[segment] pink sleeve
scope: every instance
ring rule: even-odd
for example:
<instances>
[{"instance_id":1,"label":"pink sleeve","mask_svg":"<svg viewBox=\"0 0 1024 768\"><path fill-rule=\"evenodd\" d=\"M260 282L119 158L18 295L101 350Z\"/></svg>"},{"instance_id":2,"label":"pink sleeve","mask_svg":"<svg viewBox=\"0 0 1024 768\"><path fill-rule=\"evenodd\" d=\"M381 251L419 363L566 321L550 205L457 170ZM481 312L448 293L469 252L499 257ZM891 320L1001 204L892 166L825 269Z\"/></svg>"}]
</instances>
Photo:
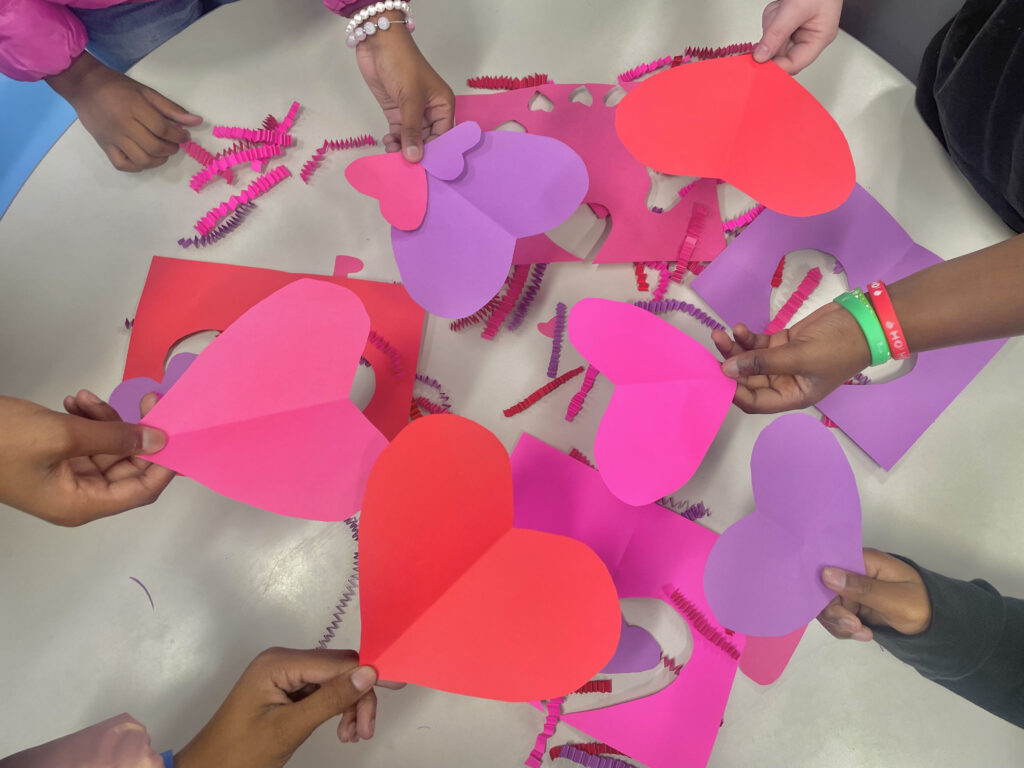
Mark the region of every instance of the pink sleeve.
<instances>
[{"instance_id":1,"label":"pink sleeve","mask_svg":"<svg viewBox=\"0 0 1024 768\"><path fill-rule=\"evenodd\" d=\"M80 20L66 7L43 0L0 0L0 72L16 80L31 81L62 72L84 51L87 40L85 29Z\"/></svg>"},{"instance_id":2,"label":"pink sleeve","mask_svg":"<svg viewBox=\"0 0 1024 768\"><path fill-rule=\"evenodd\" d=\"M349 17L368 6L374 4L374 0L323 0L325 7L330 11L339 15Z\"/></svg>"},{"instance_id":3,"label":"pink sleeve","mask_svg":"<svg viewBox=\"0 0 1024 768\"><path fill-rule=\"evenodd\" d=\"M145 728L128 714L122 714L65 737L0 760L0 768L163 768L163 760L150 746L149 736Z\"/></svg>"}]
</instances>

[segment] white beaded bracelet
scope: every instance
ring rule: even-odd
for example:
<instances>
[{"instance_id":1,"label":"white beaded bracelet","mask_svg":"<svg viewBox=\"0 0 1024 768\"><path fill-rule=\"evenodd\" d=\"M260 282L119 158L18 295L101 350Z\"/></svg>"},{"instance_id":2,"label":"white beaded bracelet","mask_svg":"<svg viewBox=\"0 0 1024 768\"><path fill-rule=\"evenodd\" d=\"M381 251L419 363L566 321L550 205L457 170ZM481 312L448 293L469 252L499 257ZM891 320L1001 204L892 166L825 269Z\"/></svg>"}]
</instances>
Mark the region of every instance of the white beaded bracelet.
<instances>
[{"instance_id":1,"label":"white beaded bracelet","mask_svg":"<svg viewBox=\"0 0 1024 768\"><path fill-rule=\"evenodd\" d=\"M346 44L350 48L355 48L368 37L374 35L378 30L385 31L393 24L405 24L410 32L414 31L415 23L410 13L410 4L405 0L383 0L361 10L348 22ZM406 19L393 21L385 17L372 20L376 16L392 10L402 12Z\"/></svg>"}]
</instances>

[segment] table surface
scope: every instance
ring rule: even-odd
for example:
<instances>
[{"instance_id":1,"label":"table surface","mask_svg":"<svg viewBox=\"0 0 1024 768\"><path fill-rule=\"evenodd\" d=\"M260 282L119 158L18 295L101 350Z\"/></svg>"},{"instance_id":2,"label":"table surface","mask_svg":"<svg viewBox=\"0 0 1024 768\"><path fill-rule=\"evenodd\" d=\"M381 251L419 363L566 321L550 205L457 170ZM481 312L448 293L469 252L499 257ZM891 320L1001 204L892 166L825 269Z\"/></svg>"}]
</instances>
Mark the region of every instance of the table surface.
<instances>
[{"instance_id":1,"label":"table surface","mask_svg":"<svg viewBox=\"0 0 1024 768\"><path fill-rule=\"evenodd\" d=\"M0 754L7 754L126 710L147 724L157 748L180 747L203 725L250 658L268 645L311 647L320 638L349 570L353 546L347 526L282 518L225 499L180 478L155 505L78 529L59 529L9 510L0 515L0 609L4 618ZM197 253L175 243L221 194L195 195L186 185L195 163L180 155L159 170L139 176L116 173L77 122L38 167L0 223L0 392L59 407L62 396L82 386L107 394L119 380L129 337L122 321L133 314L153 253L327 274L337 253L356 255L368 264L360 277L397 279L385 226L373 201L350 190L341 173L346 158L331 156L308 188L295 178L279 186L235 236ZM717 766L1013 765L1024 751L1024 733L954 696L870 644L838 643L814 624L779 683L763 688L738 675L710 765ZM1022 345L1012 340L889 474L839 434L860 483L866 544L906 554L952 577L985 577L1008 594L1024 594L1018 502L1024 495L1016 445L1024 425L1016 394L1024 373ZM252 125L298 100L304 106L287 161L293 172L324 138L383 131L381 118L342 43L344 21L326 14L318 0L246 0L213 13L140 63L133 75L208 118L196 137L209 145L209 123ZM460 92L468 75L546 72L559 82L613 82L617 72L692 44L720 45L756 37L761 0L627 4L607 0L499 3L439 0L422 9L416 36L432 63ZM997 241L1009 234L955 171L914 111L912 85L854 39L842 35L799 80L831 111L849 138L861 181L918 241L947 259ZM377 738L354 746L338 746L331 728L323 728L295 755L294 766L521 765L543 720L531 707L470 699L412 687L382 696ZM493 429L509 448L525 430L561 448L590 451L601 406L611 394L607 381L597 384L591 405L572 426L561 419L565 398L545 401L513 420L499 411L542 383L548 343L528 324L493 343L449 332L444 321L429 319L418 368L449 387L458 412ZM753 508L748 471L752 442L770 419L732 410L702 469L677 498L702 499L714 513L705 522L719 532ZM532 318L550 318L555 303L595 295L633 301L629 266L552 266ZM350 612L341 626L338 647L358 645L358 612ZM563 724L551 745L581 738ZM669 296L697 302L689 288L673 285ZM147 584L156 606L151 607L130 575ZM565 365L581 362L569 348Z\"/></svg>"}]
</instances>

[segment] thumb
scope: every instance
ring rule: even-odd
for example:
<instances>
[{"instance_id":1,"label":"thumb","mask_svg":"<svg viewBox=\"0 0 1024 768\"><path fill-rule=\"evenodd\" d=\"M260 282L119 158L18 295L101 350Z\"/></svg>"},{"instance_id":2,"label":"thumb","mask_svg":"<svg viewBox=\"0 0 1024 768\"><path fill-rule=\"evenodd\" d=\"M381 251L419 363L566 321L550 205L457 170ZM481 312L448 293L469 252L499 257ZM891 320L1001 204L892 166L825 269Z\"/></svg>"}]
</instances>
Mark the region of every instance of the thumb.
<instances>
[{"instance_id":1,"label":"thumb","mask_svg":"<svg viewBox=\"0 0 1024 768\"><path fill-rule=\"evenodd\" d=\"M58 453L63 458L103 454L122 456L156 453L166 445L166 435L160 430L148 426L115 421L96 421L77 416L61 415L63 422L65 440Z\"/></svg>"},{"instance_id":2,"label":"thumb","mask_svg":"<svg viewBox=\"0 0 1024 768\"><path fill-rule=\"evenodd\" d=\"M183 125L196 126L202 123L202 117L189 112L178 104L172 101L153 89L146 88L143 92L147 100L163 115L173 121Z\"/></svg>"},{"instance_id":3,"label":"thumb","mask_svg":"<svg viewBox=\"0 0 1024 768\"><path fill-rule=\"evenodd\" d=\"M775 347L770 347L742 352L730 358L723 363L722 372L728 377L733 379L758 375L796 375L802 373L804 368L797 353L789 345L782 345Z\"/></svg>"},{"instance_id":4,"label":"thumb","mask_svg":"<svg viewBox=\"0 0 1024 768\"><path fill-rule=\"evenodd\" d=\"M408 162L419 162L423 157L422 142L422 130L425 108L425 101L419 96L405 98L400 104L400 111L402 123L401 136L403 155Z\"/></svg>"},{"instance_id":5,"label":"thumb","mask_svg":"<svg viewBox=\"0 0 1024 768\"><path fill-rule=\"evenodd\" d=\"M779 54L785 44L806 19L807 14L792 3L788 3L783 0L777 4L773 3L767 8L763 18L763 34L753 53L753 57L757 62L762 63L769 61ZM770 13L774 4L774 13Z\"/></svg>"},{"instance_id":6,"label":"thumb","mask_svg":"<svg viewBox=\"0 0 1024 768\"><path fill-rule=\"evenodd\" d=\"M322 684L319 689L295 704L285 707L280 710L289 720L287 726L290 737L296 745L302 743L323 723L351 708L372 689L377 680L376 670L369 666L359 666Z\"/></svg>"},{"instance_id":7,"label":"thumb","mask_svg":"<svg viewBox=\"0 0 1024 768\"><path fill-rule=\"evenodd\" d=\"M827 587L841 596L852 600L861 605L872 609L884 617L891 616L899 610L906 598L902 583L881 581L836 567L825 567L822 571L822 581Z\"/></svg>"}]
</instances>

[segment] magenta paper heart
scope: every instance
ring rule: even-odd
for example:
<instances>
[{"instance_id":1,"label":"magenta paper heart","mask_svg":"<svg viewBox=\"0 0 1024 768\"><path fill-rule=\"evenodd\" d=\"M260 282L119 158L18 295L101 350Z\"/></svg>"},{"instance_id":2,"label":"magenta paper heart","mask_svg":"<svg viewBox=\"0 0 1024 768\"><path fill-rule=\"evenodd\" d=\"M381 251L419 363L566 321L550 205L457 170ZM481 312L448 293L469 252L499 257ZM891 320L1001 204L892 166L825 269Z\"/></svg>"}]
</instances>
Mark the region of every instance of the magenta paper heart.
<instances>
[{"instance_id":1,"label":"magenta paper heart","mask_svg":"<svg viewBox=\"0 0 1024 768\"><path fill-rule=\"evenodd\" d=\"M141 420L140 409L140 401L146 394L153 393L164 395L177 381L196 358L196 353L181 353L172 357L168 363L162 381L158 382L148 377L140 377L124 380L112 391L108 401L124 422L137 423Z\"/></svg>"},{"instance_id":2,"label":"magenta paper heart","mask_svg":"<svg viewBox=\"0 0 1024 768\"><path fill-rule=\"evenodd\" d=\"M344 520L359 509L371 467L388 442L347 397L370 330L369 316L354 292L326 281L302 279L285 286L248 310L210 343L142 422L166 431L168 445L149 459L192 478L222 495L280 514L316 520Z\"/></svg>"},{"instance_id":3,"label":"magenta paper heart","mask_svg":"<svg viewBox=\"0 0 1024 768\"><path fill-rule=\"evenodd\" d=\"M713 546L704 571L704 592L717 620L734 631L766 637L782 637L808 624L835 595L821 583L821 569L829 565L863 573L860 501L854 476L842 449L830 430L809 414L790 414L777 419L762 431L755 444L751 460L751 474L756 510L727 529Z\"/></svg>"},{"instance_id":4,"label":"magenta paper heart","mask_svg":"<svg viewBox=\"0 0 1024 768\"><path fill-rule=\"evenodd\" d=\"M501 290L508 274L518 239L545 232L564 222L579 206L589 185L586 169L581 159L566 145L554 139L506 131L484 132L474 145L480 126L467 121L425 146L422 167L426 169L426 213L418 228L393 227L392 246L404 286L415 301L435 315L452 319L474 314ZM356 175L356 188L380 197L388 183L403 183L396 177L368 184ZM348 167L370 168L376 158L362 158Z\"/></svg>"},{"instance_id":5,"label":"magenta paper heart","mask_svg":"<svg viewBox=\"0 0 1024 768\"><path fill-rule=\"evenodd\" d=\"M633 305L602 299L584 299L572 307L568 321L568 337L577 350L616 386L598 429L594 449L596 466L610 491L621 500L635 506L650 503L681 488L695 473L720 427L735 393L736 382L722 375L720 363L704 346L662 319Z\"/></svg>"},{"instance_id":6,"label":"magenta paper heart","mask_svg":"<svg viewBox=\"0 0 1024 768\"><path fill-rule=\"evenodd\" d=\"M350 184L361 193L378 199L381 214L394 227L401 230L413 230L421 225L427 208L427 189L426 174L423 166L406 161L400 152L358 158L346 168L345 175Z\"/></svg>"}]
</instances>

